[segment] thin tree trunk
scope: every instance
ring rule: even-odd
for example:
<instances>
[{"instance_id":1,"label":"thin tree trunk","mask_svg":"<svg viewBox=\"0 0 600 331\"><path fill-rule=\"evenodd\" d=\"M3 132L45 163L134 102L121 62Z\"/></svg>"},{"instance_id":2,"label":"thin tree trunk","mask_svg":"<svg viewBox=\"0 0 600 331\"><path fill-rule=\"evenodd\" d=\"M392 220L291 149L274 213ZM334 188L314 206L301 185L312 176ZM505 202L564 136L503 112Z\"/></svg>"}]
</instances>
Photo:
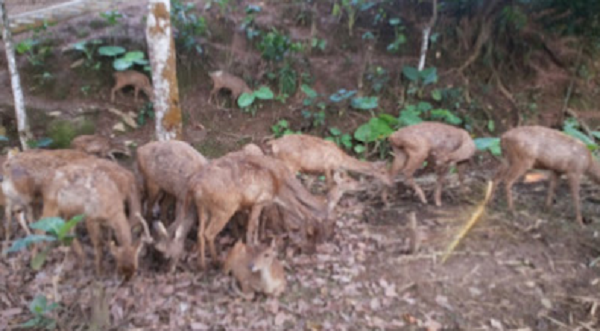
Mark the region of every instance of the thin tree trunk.
<instances>
[{"instance_id":1,"label":"thin tree trunk","mask_svg":"<svg viewBox=\"0 0 600 331\"><path fill-rule=\"evenodd\" d=\"M7 61L11 78L11 82L15 106L15 110L17 121L19 139L23 150L27 150L28 148L27 142L31 135L29 129L23 94L18 69L16 64L15 53L12 36L10 29L10 24L6 10L5 2L4 0L0 0L0 13L2 18L3 28L2 35L5 47Z\"/></svg>"},{"instance_id":2,"label":"thin tree trunk","mask_svg":"<svg viewBox=\"0 0 600 331\"><path fill-rule=\"evenodd\" d=\"M170 0L149 0L149 13L147 21L146 35L149 52L149 57L152 69L152 79L154 87L154 105L156 124L156 137L160 141L182 138L182 114L179 101L179 96L176 71L176 56L170 19Z\"/></svg>"},{"instance_id":3,"label":"thin tree trunk","mask_svg":"<svg viewBox=\"0 0 600 331\"><path fill-rule=\"evenodd\" d=\"M421 54L418 66L419 71L423 70L425 66L426 58L429 42L430 34L433 27L437 18L437 0L433 0L432 8L433 12L431 19L428 23L423 29L423 33L421 50Z\"/></svg>"}]
</instances>

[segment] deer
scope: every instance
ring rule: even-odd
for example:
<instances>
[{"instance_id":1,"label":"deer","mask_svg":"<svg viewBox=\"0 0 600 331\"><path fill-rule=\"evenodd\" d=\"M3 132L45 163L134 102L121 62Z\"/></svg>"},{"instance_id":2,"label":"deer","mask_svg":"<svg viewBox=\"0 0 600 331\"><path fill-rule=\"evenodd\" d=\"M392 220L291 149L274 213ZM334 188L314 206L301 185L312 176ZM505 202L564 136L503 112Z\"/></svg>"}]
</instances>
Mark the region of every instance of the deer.
<instances>
[{"instance_id":1,"label":"deer","mask_svg":"<svg viewBox=\"0 0 600 331\"><path fill-rule=\"evenodd\" d=\"M148 227L144 219L140 219L146 236L134 242L132 238L131 228L126 216L123 204L121 200L121 193L116 183L107 175L92 165L81 162L77 164L69 164L56 169L43 188L43 217L51 217L60 216L68 219L80 214L86 215L84 221L94 249L95 255L94 265L98 275L103 275L102 260L102 227L111 228L117 240L118 245L111 241L109 250L116 260L117 272L128 281L135 274L138 266L138 256L144 244L153 242ZM83 259L82 251L78 242L74 244L75 252ZM93 164L96 160L92 159L88 161Z\"/></svg>"},{"instance_id":2,"label":"deer","mask_svg":"<svg viewBox=\"0 0 600 331\"><path fill-rule=\"evenodd\" d=\"M326 207L306 190L289 170L286 166L271 157L249 155L243 158L230 158L211 162L197 173L190 178L184 206L184 210L188 210L188 205L195 204L198 220L198 241L199 265L200 269L206 269L205 252L205 246L207 241L214 265L221 265L217 254L214 240L237 210L250 207L250 213L246 238L247 244L252 244L257 242L258 219L264 206L275 203L289 210L295 217L320 220L327 219Z\"/></svg>"},{"instance_id":3,"label":"deer","mask_svg":"<svg viewBox=\"0 0 600 331\"><path fill-rule=\"evenodd\" d=\"M125 71L118 71L113 73L113 77L115 81L115 85L113 87L111 91L111 102L115 103L114 102L115 98L115 93L128 86L134 86L134 102L138 103L138 96L140 89L144 92L150 101L154 100L153 88L148 77L144 74L134 70L127 70Z\"/></svg>"},{"instance_id":4,"label":"deer","mask_svg":"<svg viewBox=\"0 0 600 331\"><path fill-rule=\"evenodd\" d=\"M27 234L31 234L27 224L28 222L32 222L35 217L33 210L33 205L41 203L42 197L42 189L46 178L51 176L57 168L80 159L91 157L87 154L82 152L67 149L59 150L30 150L20 153L18 149L14 149L8 152L7 158L3 165L3 172L2 189L6 202L5 208L6 222L10 224L13 214L17 213L20 215L18 219L20 225Z\"/></svg>"},{"instance_id":5,"label":"deer","mask_svg":"<svg viewBox=\"0 0 600 331\"><path fill-rule=\"evenodd\" d=\"M579 194L581 177L586 173L595 183L600 184L600 164L594 158L584 143L559 131L541 126L521 126L505 132L501 137L500 143L504 159L493 178L492 197L498 185L503 182L505 183L506 195L509 211L514 212L514 207L512 193L512 185L531 168L549 170L551 174L545 203L546 207L551 207L559 176L565 174L569 184L574 205L577 223L583 228L583 220L580 207L580 198Z\"/></svg>"},{"instance_id":6,"label":"deer","mask_svg":"<svg viewBox=\"0 0 600 331\"><path fill-rule=\"evenodd\" d=\"M248 86L245 81L238 77L224 71L219 70L209 73L209 77L210 77L213 83L213 87L210 93L208 98L207 103L211 104L210 103L215 94L219 92L222 89L227 89L231 91L233 101L235 102L239 97L242 93L252 93L252 90Z\"/></svg>"},{"instance_id":7,"label":"deer","mask_svg":"<svg viewBox=\"0 0 600 331\"><path fill-rule=\"evenodd\" d=\"M334 142L310 135L300 134L294 134L271 140L266 143L269 154L285 163L293 173L302 172L317 174L325 174L326 181L328 188L332 188L334 184L332 172L343 170L356 172L375 177L387 186L391 186L391 182L387 173L384 163L372 163L358 160L348 155L339 147Z\"/></svg>"},{"instance_id":8,"label":"deer","mask_svg":"<svg viewBox=\"0 0 600 331\"><path fill-rule=\"evenodd\" d=\"M266 247L247 246L239 239L228 253L223 266L223 272L227 275L232 274L233 278L232 287L235 293L247 300L252 300L256 292L275 297L279 297L285 290L287 283L283 266L277 258L276 241L272 240L270 245Z\"/></svg>"},{"instance_id":9,"label":"deer","mask_svg":"<svg viewBox=\"0 0 600 331\"><path fill-rule=\"evenodd\" d=\"M107 137L98 135L80 135L72 140L70 146L73 149L103 158L107 157L116 162L115 154L118 153L130 157L131 155L129 148L122 143L117 143Z\"/></svg>"},{"instance_id":10,"label":"deer","mask_svg":"<svg viewBox=\"0 0 600 331\"><path fill-rule=\"evenodd\" d=\"M416 170L420 168L424 161L428 160L434 167L437 177L434 193L434 202L437 207L442 205L441 198L443 182L450 166L456 165L461 186L464 180L464 165L474 154L476 150L474 142L466 130L442 123L436 122L424 122L402 128L391 134L388 139L393 150L394 160L389 172L390 180L394 179L398 173L402 172L408 184L415 192L422 203L427 205L427 200L422 189L414 180L413 175Z\"/></svg>"}]
</instances>

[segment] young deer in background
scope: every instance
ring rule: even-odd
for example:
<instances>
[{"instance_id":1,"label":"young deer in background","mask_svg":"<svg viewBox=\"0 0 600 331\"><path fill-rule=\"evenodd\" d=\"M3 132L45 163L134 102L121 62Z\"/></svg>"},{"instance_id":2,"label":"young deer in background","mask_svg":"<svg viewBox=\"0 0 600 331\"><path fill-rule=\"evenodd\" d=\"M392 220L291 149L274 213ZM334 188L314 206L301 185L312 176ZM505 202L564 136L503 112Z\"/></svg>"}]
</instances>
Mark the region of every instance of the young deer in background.
<instances>
[{"instance_id":1,"label":"young deer in background","mask_svg":"<svg viewBox=\"0 0 600 331\"><path fill-rule=\"evenodd\" d=\"M112 74L115 80L115 84L111 91L111 102L114 102L115 98L115 93L120 90L127 86L134 86L134 102L136 102L137 104L139 91L142 90L146 95L150 101L154 100L153 88L148 77L144 74L134 70L128 70L124 71L118 71Z\"/></svg>"},{"instance_id":2,"label":"young deer in background","mask_svg":"<svg viewBox=\"0 0 600 331\"><path fill-rule=\"evenodd\" d=\"M208 73L213 82L213 88L210 92L209 97L207 102L209 103L217 92L223 88L231 91L233 101L235 102L239 97L242 93L252 93L252 90L248 86L245 81L238 77L223 71L219 70L214 72Z\"/></svg>"},{"instance_id":3,"label":"young deer in background","mask_svg":"<svg viewBox=\"0 0 600 331\"><path fill-rule=\"evenodd\" d=\"M507 204L510 210L514 211L512 193L511 189L517 179L523 175L530 169L536 168L550 170L551 174L545 204L548 208L551 205L559 177L562 173L566 175L570 187L576 215L576 221L583 227L583 220L580 208L580 198L579 194L581 177L586 173L595 183L600 184L600 164L594 158L586 146L582 142L559 131L541 126L522 126L507 131L501 137L501 146L504 159L495 176L493 182L492 196L500 182L505 182Z\"/></svg>"},{"instance_id":4,"label":"young deer in background","mask_svg":"<svg viewBox=\"0 0 600 331\"><path fill-rule=\"evenodd\" d=\"M413 175L416 170L420 168L426 159L433 164L437 175L437 179L434 196L435 206L441 206L441 200L442 186L450 166L457 165L460 182L462 186L464 176L462 167L465 161L469 160L475 152L476 146L466 130L445 124L436 122L424 122L402 128L390 135L388 139L393 149L394 159L389 175L392 181L401 170L408 183L414 190L422 203L426 204L427 200L421 188L414 180Z\"/></svg>"}]
</instances>

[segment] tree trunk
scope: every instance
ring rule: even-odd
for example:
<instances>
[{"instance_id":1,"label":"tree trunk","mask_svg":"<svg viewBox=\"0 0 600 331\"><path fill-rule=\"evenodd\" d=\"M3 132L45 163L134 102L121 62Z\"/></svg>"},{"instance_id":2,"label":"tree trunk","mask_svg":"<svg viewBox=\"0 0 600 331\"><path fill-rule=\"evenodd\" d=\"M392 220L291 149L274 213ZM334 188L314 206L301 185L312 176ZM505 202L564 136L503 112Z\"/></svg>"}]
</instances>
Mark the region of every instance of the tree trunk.
<instances>
[{"instance_id":1,"label":"tree trunk","mask_svg":"<svg viewBox=\"0 0 600 331\"><path fill-rule=\"evenodd\" d=\"M176 69L176 56L170 19L170 0L149 0L149 14L147 20L146 35L149 52L149 57L152 69L152 80L154 88L154 107L156 123L156 137L160 141L182 138L182 114L179 101L179 96Z\"/></svg>"},{"instance_id":2,"label":"tree trunk","mask_svg":"<svg viewBox=\"0 0 600 331\"><path fill-rule=\"evenodd\" d=\"M0 13L2 18L3 28L2 35L5 46L6 56L10 74L16 114L19 138L23 151L28 149L27 141L31 136L28 125L27 116L25 109L24 100L19 73L17 68L13 43L12 34L10 30L10 22L9 22L4 0L0 0Z\"/></svg>"},{"instance_id":3,"label":"tree trunk","mask_svg":"<svg viewBox=\"0 0 600 331\"><path fill-rule=\"evenodd\" d=\"M428 23L423 29L422 45L421 50L421 54L418 66L418 70L420 71L424 69L429 42L430 33L434 25L437 18L437 0L433 0L432 9L433 11L431 19Z\"/></svg>"}]
</instances>

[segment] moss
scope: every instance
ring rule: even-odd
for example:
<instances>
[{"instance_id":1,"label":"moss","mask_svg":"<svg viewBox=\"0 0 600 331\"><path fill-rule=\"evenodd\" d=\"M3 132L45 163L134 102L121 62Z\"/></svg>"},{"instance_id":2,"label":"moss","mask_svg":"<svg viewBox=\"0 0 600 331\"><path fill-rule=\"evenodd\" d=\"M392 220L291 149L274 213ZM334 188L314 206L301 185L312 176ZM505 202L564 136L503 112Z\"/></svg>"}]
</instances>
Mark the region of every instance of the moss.
<instances>
[{"instance_id":1,"label":"moss","mask_svg":"<svg viewBox=\"0 0 600 331\"><path fill-rule=\"evenodd\" d=\"M86 118L84 118L78 121L56 120L49 124L47 135L52 141L52 148L68 148L75 137L85 134L93 134L95 131L95 127L93 122Z\"/></svg>"}]
</instances>

